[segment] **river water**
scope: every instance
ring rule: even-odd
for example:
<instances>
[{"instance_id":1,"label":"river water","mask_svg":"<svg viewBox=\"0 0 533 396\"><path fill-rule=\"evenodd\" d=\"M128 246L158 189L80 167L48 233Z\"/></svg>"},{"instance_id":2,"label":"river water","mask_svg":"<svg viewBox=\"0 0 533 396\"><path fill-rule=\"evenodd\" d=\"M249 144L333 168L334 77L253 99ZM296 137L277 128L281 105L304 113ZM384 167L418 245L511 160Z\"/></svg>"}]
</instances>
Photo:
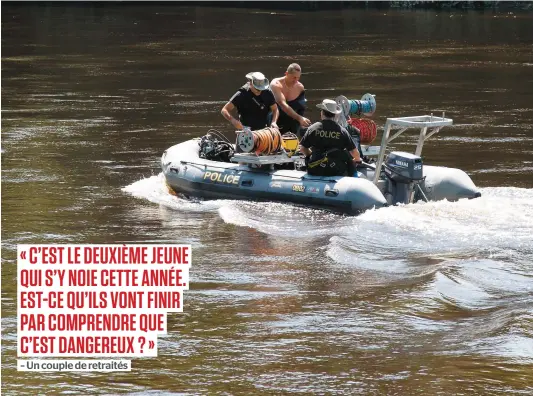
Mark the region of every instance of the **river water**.
<instances>
[{"instance_id":1,"label":"river water","mask_svg":"<svg viewBox=\"0 0 533 396\"><path fill-rule=\"evenodd\" d=\"M2 9L2 393L8 395L63 394L357 394L531 394L533 390L533 18L532 12L356 10L317 12L278 12L270 10L138 5L6 5ZM280 76L293 60L301 64L310 107L309 118L318 120L317 102L342 94L355 99L367 92L375 93L378 105L374 119L381 128L387 117L445 113L455 121L424 145L424 163L462 168L481 189L483 197L471 201L425 203L381 209L350 217L286 204L225 201L192 201L167 194L158 163L164 149L217 127L231 137L232 129L218 111L242 83L247 72L260 70L270 78ZM190 291L186 292L184 314L169 314L168 335L159 337L159 357L134 360L132 373L20 373L16 371L16 247L20 243L191 243L194 257ZM393 149L414 151L414 133L394 143Z\"/></svg>"}]
</instances>

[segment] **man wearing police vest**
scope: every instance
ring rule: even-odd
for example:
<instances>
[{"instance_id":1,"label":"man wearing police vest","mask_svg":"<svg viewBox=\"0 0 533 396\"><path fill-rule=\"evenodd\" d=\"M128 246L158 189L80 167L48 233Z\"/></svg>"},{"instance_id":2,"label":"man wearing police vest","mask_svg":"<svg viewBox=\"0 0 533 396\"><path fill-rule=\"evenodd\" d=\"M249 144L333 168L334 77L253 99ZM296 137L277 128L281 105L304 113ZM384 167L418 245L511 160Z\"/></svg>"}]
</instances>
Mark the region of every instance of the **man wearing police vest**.
<instances>
[{"instance_id":1,"label":"man wearing police vest","mask_svg":"<svg viewBox=\"0 0 533 396\"><path fill-rule=\"evenodd\" d=\"M347 130L339 125L335 120L335 116L341 112L341 107L334 101L329 99L325 99L316 107L321 109L321 121L310 126L300 142L302 152L306 157L307 172L311 175L322 176L343 176L347 174L351 176L355 170L355 163L361 162L360 155L353 140Z\"/></svg>"}]
</instances>

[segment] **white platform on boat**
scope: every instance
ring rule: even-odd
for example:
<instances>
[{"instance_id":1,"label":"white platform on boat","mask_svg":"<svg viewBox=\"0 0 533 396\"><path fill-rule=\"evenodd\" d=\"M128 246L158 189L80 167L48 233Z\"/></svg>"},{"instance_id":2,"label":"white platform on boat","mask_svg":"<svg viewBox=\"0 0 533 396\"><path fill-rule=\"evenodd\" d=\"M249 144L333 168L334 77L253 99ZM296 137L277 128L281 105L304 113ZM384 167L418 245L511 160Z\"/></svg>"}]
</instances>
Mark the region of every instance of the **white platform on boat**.
<instances>
[{"instance_id":1,"label":"white platform on boat","mask_svg":"<svg viewBox=\"0 0 533 396\"><path fill-rule=\"evenodd\" d=\"M398 126L419 128L426 127L437 127L448 126L453 124L453 119L445 118L443 113L443 116L441 117L431 115L415 116L407 117L387 118L387 124Z\"/></svg>"},{"instance_id":2,"label":"white platform on boat","mask_svg":"<svg viewBox=\"0 0 533 396\"><path fill-rule=\"evenodd\" d=\"M262 165L275 164L286 163L303 162L304 158L298 155L293 155L291 158L284 154L274 155L270 155L258 156L254 154L246 153L235 153L231 160L233 162L237 162L251 164Z\"/></svg>"},{"instance_id":3,"label":"white platform on boat","mask_svg":"<svg viewBox=\"0 0 533 396\"><path fill-rule=\"evenodd\" d=\"M375 156L379 155L380 147L381 146L363 146L362 144L361 149L363 156Z\"/></svg>"},{"instance_id":4,"label":"white platform on boat","mask_svg":"<svg viewBox=\"0 0 533 396\"><path fill-rule=\"evenodd\" d=\"M270 155L263 155L259 156L252 153L235 153L233 157L231 158L231 162L246 163L246 164L263 165L275 164L288 163L296 163L300 162L302 163L305 161L303 156L299 155L293 155L292 157L288 157L286 154ZM377 156L380 150L380 146L362 146L361 149L364 156Z\"/></svg>"},{"instance_id":5,"label":"white platform on boat","mask_svg":"<svg viewBox=\"0 0 533 396\"><path fill-rule=\"evenodd\" d=\"M428 115L405 117L387 118L384 128L380 150L376 164L376 170L373 182L377 185L380 176L386 149L388 144L401 135L407 130L411 128L415 128L420 130L417 146L414 155L421 156L424 143L432 136L440 131L441 127L453 125L453 120L449 118L445 118L445 113L442 113L442 117L437 117L432 114ZM394 134L390 136L391 132L394 128ZM432 131L428 131L431 127Z\"/></svg>"}]
</instances>

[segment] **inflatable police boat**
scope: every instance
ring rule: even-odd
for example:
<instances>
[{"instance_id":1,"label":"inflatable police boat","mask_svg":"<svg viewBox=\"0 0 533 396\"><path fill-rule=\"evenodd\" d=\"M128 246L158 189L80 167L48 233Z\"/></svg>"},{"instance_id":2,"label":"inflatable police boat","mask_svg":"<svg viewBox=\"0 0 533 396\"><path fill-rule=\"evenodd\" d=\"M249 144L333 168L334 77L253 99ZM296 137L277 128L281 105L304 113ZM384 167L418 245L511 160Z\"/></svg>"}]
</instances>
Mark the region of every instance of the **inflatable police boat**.
<instances>
[{"instance_id":1,"label":"inflatable police boat","mask_svg":"<svg viewBox=\"0 0 533 396\"><path fill-rule=\"evenodd\" d=\"M172 192L208 199L256 200L290 202L307 206L320 207L351 214L356 214L369 209L402 203L406 204L420 201L433 201L445 199L455 201L464 198L475 198L481 195L469 176L460 169L424 165L421 156L423 143L444 126L451 125L453 120L443 117L427 116L392 118L386 120L381 146L362 146L363 156L377 156L375 163L362 165L355 176L312 176L301 170L275 169L281 164L294 163L296 169L303 165L304 159L295 153L297 144L283 144L279 151L265 155L258 155L253 152L254 131L246 131L239 135L237 144L245 152L236 153L225 161L202 158L205 147L203 139L194 139L172 146L163 153L161 164L166 181ZM386 154L386 146L409 128L416 128L421 131L415 153L394 151ZM340 97L336 99L342 106L344 97ZM231 143L225 141L225 145L232 151Z\"/></svg>"},{"instance_id":2,"label":"inflatable police boat","mask_svg":"<svg viewBox=\"0 0 533 396\"><path fill-rule=\"evenodd\" d=\"M352 213L386 205L386 199L377 186L371 181L364 178L344 177L324 177L310 176L305 171L261 169L266 165L279 164L280 158L269 158L270 162L265 160L247 164L225 163L199 158L199 140L194 139L175 145L164 152L162 159L162 168L168 185L173 191L187 195L211 199L246 199L291 202L305 205L322 207ZM254 168L249 165L260 165L262 168ZM240 161L247 159L236 155Z\"/></svg>"}]
</instances>

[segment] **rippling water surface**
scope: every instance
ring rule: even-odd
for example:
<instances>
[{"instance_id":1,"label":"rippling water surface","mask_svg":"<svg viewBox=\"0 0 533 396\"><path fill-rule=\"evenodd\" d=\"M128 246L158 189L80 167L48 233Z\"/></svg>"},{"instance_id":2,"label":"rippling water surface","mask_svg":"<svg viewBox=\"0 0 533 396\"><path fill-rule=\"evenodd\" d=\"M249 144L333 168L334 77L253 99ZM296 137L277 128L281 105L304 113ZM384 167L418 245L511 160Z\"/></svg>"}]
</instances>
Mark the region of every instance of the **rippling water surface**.
<instances>
[{"instance_id":1,"label":"rippling water surface","mask_svg":"<svg viewBox=\"0 0 533 396\"><path fill-rule=\"evenodd\" d=\"M348 10L341 12L282 12L223 8L133 5L85 6L81 5L32 6L11 4L2 8L2 391L6 395L41 394L244 394L533 394L533 17L532 12ZM312 120L319 119L314 103L341 94L357 99L366 92L377 94L378 108L374 120L382 126L387 117L445 113L455 122L424 145L424 162L464 169L481 189L482 197L474 200L430 202L374 210L352 217L281 203L191 200L168 194L159 167L159 157L168 146L201 135L210 127L233 133L218 111L251 70L261 70L270 78L280 76L292 60L302 64ZM191 290L185 293L185 313L169 315L168 335L160 337L158 358L134 359L132 373L56 373L28 374L16 372L16 245L20 243L127 243L192 243L194 253ZM413 151L417 138L407 135L392 148Z\"/></svg>"}]
</instances>

